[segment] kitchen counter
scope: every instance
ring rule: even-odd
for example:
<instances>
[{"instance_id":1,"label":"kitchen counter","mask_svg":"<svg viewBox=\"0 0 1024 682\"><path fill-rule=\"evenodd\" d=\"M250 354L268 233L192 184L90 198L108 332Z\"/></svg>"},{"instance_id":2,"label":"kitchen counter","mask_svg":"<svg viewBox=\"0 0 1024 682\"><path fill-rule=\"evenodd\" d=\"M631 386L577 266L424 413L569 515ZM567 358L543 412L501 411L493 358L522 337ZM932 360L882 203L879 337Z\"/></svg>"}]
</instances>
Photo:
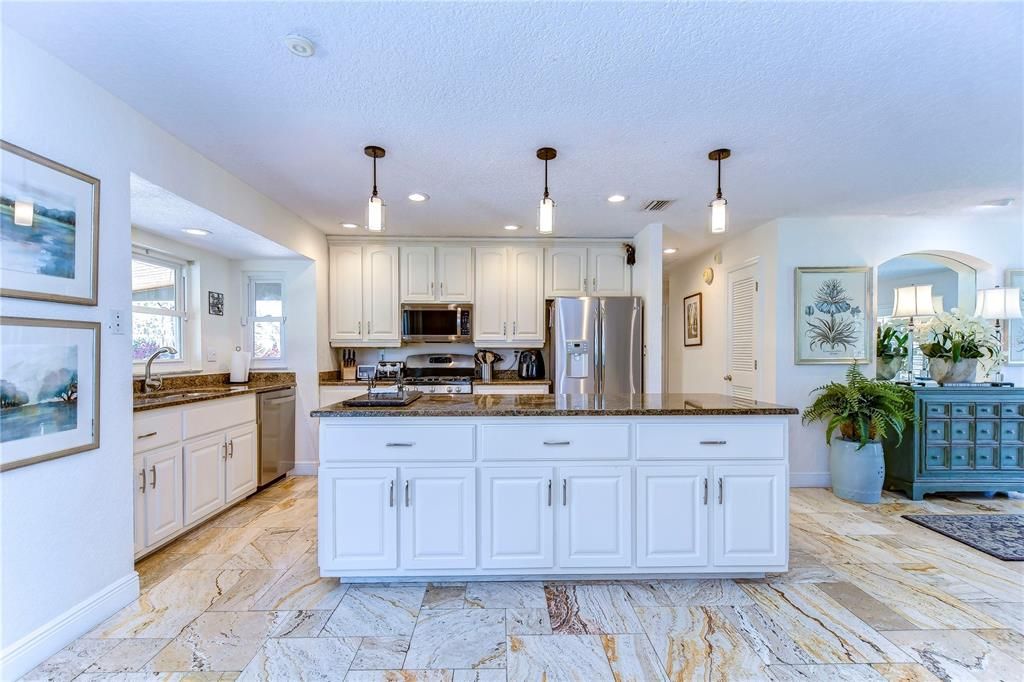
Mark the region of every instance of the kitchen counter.
<instances>
[{"instance_id":1,"label":"kitchen counter","mask_svg":"<svg viewBox=\"0 0 1024 682\"><path fill-rule=\"evenodd\" d=\"M766 416L795 415L800 412L794 408L714 394L653 394L631 395L545 395L479 395L425 396L405 407L372 407L350 408L338 403L312 411L312 416L321 418L342 417L505 417L648 416Z\"/></svg>"},{"instance_id":2,"label":"kitchen counter","mask_svg":"<svg viewBox=\"0 0 1024 682\"><path fill-rule=\"evenodd\" d=\"M498 378L490 381L474 380L474 385L482 385L486 386L491 385L551 385L552 381L545 379L529 379L507 378Z\"/></svg>"},{"instance_id":3,"label":"kitchen counter","mask_svg":"<svg viewBox=\"0 0 1024 682\"><path fill-rule=\"evenodd\" d=\"M172 388L146 393L133 393L133 412L138 412L244 395L260 393L297 386L294 381L279 381L275 382L258 381L239 385L204 385L192 387Z\"/></svg>"}]
</instances>

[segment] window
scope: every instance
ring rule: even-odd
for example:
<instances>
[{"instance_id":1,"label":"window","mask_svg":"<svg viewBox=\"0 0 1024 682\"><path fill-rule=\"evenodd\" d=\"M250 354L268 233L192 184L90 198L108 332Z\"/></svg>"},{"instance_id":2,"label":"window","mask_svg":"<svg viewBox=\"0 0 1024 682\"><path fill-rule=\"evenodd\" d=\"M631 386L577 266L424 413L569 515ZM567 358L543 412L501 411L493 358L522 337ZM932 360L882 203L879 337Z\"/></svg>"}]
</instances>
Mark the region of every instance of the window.
<instances>
[{"instance_id":1,"label":"window","mask_svg":"<svg viewBox=\"0 0 1024 682\"><path fill-rule=\"evenodd\" d=\"M165 363L182 362L187 357L185 323L187 318L185 305L186 295L185 263L151 255L145 250L134 253L132 263L132 343L133 363L145 362L159 347L168 346L178 350L176 354L164 354L157 362Z\"/></svg>"},{"instance_id":2,"label":"window","mask_svg":"<svg viewBox=\"0 0 1024 682\"><path fill-rule=\"evenodd\" d=\"M285 339L284 282L280 276L268 275L250 275L248 279L247 295L248 301L248 322L247 345L252 354L253 366L283 366L285 362Z\"/></svg>"}]
</instances>

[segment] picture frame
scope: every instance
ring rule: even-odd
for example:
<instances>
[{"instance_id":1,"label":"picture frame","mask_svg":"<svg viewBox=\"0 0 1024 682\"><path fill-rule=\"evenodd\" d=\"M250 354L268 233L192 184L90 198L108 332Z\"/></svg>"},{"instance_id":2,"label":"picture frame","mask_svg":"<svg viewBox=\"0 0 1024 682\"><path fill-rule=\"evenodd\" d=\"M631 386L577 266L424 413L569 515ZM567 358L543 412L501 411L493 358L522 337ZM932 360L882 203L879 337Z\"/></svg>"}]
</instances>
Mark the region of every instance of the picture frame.
<instances>
[{"instance_id":1,"label":"picture frame","mask_svg":"<svg viewBox=\"0 0 1024 682\"><path fill-rule=\"evenodd\" d=\"M0 471L6 471L98 448L100 443L99 425L100 387L100 323L96 322L10 317L0 317L0 338L4 351L0 357Z\"/></svg>"},{"instance_id":2,"label":"picture frame","mask_svg":"<svg viewBox=\"0 0 1024 682\"><path fill-rule=\"evenodd\" d=\"M699 292L683 298L684 340L684 347L694 347L701 346L703 342L703 327L702 294L703 293Z\"/></svg>"},{"instance_id":3,"label":"picture frame","mask_svg":"<svg viewBox=\"0 0 1024 682\"><path fill-rule=\"evenodd\" d=\"M1024 320L1007 320L1005 337L1008 365L1017 366L1024 365ZM1007 269L1005 273L1005 283L1008 288L1014 287L1021 289L1021 306L1024 311L1024 269Z\"/></svg>"},{"instance_id":4,"label":"picture frame","mask_svg":"<svg viewBox=\"0 0 1024 682\"><path fill-rule=\"evenodd\" d=\"M91 306L97 305L99 236L100 183L98 179L8 142L0 139L0 296Z\"/></svg>"},{"instance_id":5,"label":"picture frame","mask_svg":"<svg viewBox=\"0 0 1024 682\"><path fill-rule=\"evenodd\" d=\"M799 267L795 269L794 292L794 326L795 364L870 364L872 355L872 337L873 331L872 268L864 266L847 267Z\"/></svg>"},{"instance_id":6,"label":"picture frame","mask_svg":"<svg viewBox=\"0 0 1024 682\"><path fill-rule=\"evenodd\" d=\"M220 316L224 316L224 294L220 292L208 291L208 313L211 315Z\"/></svg>"}]
</instances>

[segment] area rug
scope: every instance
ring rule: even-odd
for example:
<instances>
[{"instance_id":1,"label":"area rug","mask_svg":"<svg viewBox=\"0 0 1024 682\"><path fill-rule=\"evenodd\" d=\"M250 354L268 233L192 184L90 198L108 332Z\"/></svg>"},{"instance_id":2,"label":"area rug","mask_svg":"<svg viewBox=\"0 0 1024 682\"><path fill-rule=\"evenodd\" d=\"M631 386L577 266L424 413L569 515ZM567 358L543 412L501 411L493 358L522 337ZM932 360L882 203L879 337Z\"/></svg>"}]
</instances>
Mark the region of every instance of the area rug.
<instances>
[{"instance_id":1,"label":"area rug","mask_svg":"<svg viewBox=\"0 0 1024 682\"><path fill-rule=\"evenodd\" d=\"M903 515L903 518L1005 561L1024 561L1024 514L987 514L983 515Z\"/></svg>"}]
</instances>

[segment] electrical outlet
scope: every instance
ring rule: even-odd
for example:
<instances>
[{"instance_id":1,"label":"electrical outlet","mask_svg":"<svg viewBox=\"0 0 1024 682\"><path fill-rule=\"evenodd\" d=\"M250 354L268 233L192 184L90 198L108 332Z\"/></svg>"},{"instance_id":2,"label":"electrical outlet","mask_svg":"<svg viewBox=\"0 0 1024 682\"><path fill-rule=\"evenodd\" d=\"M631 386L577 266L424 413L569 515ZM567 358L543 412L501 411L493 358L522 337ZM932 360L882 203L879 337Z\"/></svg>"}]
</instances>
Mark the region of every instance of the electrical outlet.
<instances>
[{"instance_id":1,"label":"electrical outlet","mask_svg":"<svg viewBox=\"0 0 1024 682\"><path fill-rule=\"evenodd\" d=\"M217 361L217 353L215 348L210 347L207 351L207 362L213 363Z\"/></svg>"},{"instance_id":2,"label":"electrical outlet","mask_svg":"<svg viewBox=\"0 0 1024 682\"><path fill-rule=\"evenodd\" d=\"M110 312L109 328L112 334L119 335L125 334L125 316L123 311L118 309L112 309Z\"/></svg>"}]
</instances>

